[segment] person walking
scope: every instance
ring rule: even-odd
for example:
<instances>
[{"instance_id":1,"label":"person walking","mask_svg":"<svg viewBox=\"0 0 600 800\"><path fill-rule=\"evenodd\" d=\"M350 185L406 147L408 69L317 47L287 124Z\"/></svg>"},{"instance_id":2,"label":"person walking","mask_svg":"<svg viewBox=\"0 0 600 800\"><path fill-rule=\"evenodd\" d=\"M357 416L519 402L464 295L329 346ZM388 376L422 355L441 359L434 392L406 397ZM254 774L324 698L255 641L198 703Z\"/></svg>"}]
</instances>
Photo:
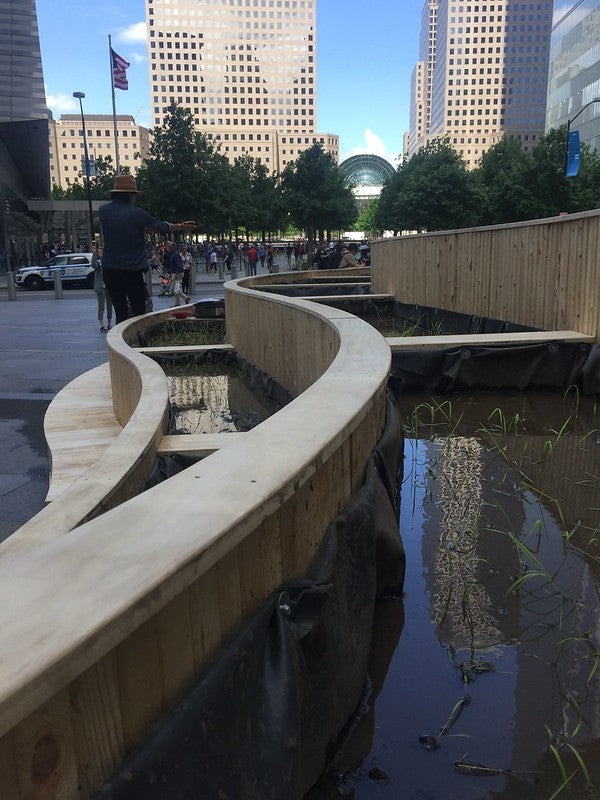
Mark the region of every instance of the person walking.
<instances>
[{"instance_id":1,"label":"person walking","mask_svg":"<svg viewBox=\"0 0 600 800\"><path fill-rule=\"evenodd\" d=\"M98 320L101 332L107 332L112 326L112 313L113 309L110 297L107 292L104 284L102 272L102 250L95 241L91 244L92 250L92 264L94 268L94 290L97 296L97 302ZM104 324L104 316L105 308L107 321L106 326Z\"/></svg>"},{"instance_id":2,"label":"person walking","mask_svg":"<svg viewBox=\"0 0 600 800\"><path fill-rule=\"evenodd\" d=\"M248 266L248 275L255 276L257 275L257 269L258 253L255 247L251 245L247 252Z\"/></svg>"},{"instance_id":3,"label":"person walking","mask_svg":"<svg viewBox=\"0 0 600 800\"><path fill-rule=\"evenodd\" d=\"M132 316L143 315L146 310L146 296L143 272L147 267L147 258L144 239L146 228L163 234L181 230L192 231L197 227L193 221L175 222L160 221L154 218L144 210L134 205L139 193L134 175L116 175L110 201L99 208L99 215L104 245L102 264L104 282L114 308L117 324L129 318L128 301L131 307Z\"/></svg>"},{"instance_id":4,"label":"person walking","mask_svg":"<svg viewBox=\"0 0 600 800\"><path fill-rule=\"evenodd\" d=\"M266 249L265 251L264 245L260 244L258 251L258 257L260 260L261 265L261 269L264 270L266 254Z\"/></svg>"},{"instance_id":5,"label":"person walking","mask_svg":"<svg viewBox=\"0 0 600 800\"><path fill-rule=\"evenodd\" d=\"M266 253L268 273L273 273L273 265L275 252L273 247L270 243Z\"/></svg>"},{"instance_id":6,"label":"person walking","mask_svg":"<svg viewBox=\"0 0 600 800\"><path fill-rule=\"evenodd\" d=\"M184 276L184 261L175 242L170 242L168 246L170 257L169 264L171 272L171 279L172 293L175 299L174 306L179 306L183 297L184 303L188 303L190 298L184 290L182 285Z\"/></svg>"},{"instance_id":7,"label":"person walking","mask_svg":"<svg viewBox=\"0 0 600 800\"><path fill-rule=\"evenodd\" d=\"M189 285L192 263L192 257L187 247L183 247L180 254L183 264L183 269L184 271L182 281L182 288L185 295L190 295Z\"/></svg>"}]
</instances>

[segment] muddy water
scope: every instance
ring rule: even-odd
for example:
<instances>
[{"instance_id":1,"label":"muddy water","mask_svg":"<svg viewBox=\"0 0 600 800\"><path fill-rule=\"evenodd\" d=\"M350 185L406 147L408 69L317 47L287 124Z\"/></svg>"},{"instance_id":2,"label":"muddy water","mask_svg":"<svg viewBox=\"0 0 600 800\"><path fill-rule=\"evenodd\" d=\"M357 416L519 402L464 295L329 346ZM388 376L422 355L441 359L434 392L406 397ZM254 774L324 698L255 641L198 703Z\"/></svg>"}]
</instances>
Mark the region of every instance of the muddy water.
<instances>
[{"instance_id":1,"label":"muddy water","mask_svg":"<svg viewBox=\"0 0 600 800\"><path fill-rule=\"evenodd\" d=\"M164 369L168 379L171 410L176 429L174 433L188 434L248 431L267 418L277 410L276 406L268 401L262 394L251 389L245 372L235 367L219 364L206 363L200 366L177 367L164 365Z\"/></svg>"},{"instance_id":2,"label":"muddy water","mask_svg":"<svg viewBox=\"0 0 600 800\"><path fill-rule=\"evenodd\" d=\"M408 397L401 404L407 430L400 528L408 556L404 603L388 601L379 607L374 636L371 669L373 685L369 711L337 757L331 773L307 796L312 800L343 796L365 800L384 797L396 800L549 800L556 797L600 798L600 667L600 616L598 593L600 572L600 418L592 402L540 392L526 396L487 395L433 399Z\"/></svg>"}]
</instances>

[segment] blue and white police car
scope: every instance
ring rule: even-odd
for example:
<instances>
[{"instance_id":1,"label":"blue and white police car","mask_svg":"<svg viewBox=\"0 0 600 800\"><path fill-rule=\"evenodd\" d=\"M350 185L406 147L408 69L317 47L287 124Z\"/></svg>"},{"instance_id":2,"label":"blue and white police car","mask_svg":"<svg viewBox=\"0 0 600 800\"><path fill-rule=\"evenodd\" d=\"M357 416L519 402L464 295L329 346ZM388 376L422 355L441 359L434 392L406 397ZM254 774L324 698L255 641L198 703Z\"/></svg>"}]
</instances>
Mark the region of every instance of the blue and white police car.
<instances>
[{"instance_id":1,"label":"blue and white police car","mask_svg":"<svg viewBox=\"0 0 600 800\"><path fill-rule=\"evenodd\" d=\"M55 256L42 266L34 266L21 268L15 274L15 286L31 290L38 290L46 288L52 288L54 280L54 275L57 270L64 284L80 285L89 288L93 288L94 282L94 270L92 266L92 253L68 253Z\"/></svg>"}]
</instances>

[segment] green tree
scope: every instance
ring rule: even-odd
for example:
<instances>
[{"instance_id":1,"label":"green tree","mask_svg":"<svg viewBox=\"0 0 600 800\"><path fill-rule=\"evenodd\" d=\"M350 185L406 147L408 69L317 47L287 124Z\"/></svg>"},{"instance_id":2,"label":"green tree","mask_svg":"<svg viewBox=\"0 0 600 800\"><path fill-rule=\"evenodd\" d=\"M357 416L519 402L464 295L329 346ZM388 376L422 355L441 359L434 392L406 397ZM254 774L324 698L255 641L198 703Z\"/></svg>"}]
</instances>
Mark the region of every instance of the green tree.
<instances>
[{"instance_id":1,"label":"green tree","mask_svg":"<svg viewBox=\"0 0 600 800\"><path fill-rule=\"evenodd\" d=\"M366 236L373 236L381 233L383 229L377 225L379 202L379 198L372 198L359 216L355 224L356 230L364 232Z\"/></svg>"},{"instance_id":2,"label":"green tree","mask_svg":"<svg viewBox=\"0 0 600 800\"><path fill-rule=\"evenodd\" d=\"M502 224L528 219L535 215L535 209L537 204L534 189L531 183L531 156L523 150L518 140L506 137L485 152L474 175L480 186L482 198L480 224Z\"/></svg>"},{"instance_id":3,"label":"green tree","mask_svg":"<svg viewBox=\"0 0 600 800\"><path fill-rule=\"evenodd\" d=\"M581 146L581 156L578 176L571 178L564 177L564 168L566 133L566 125L556 129L552 129L545 134L531 152L531 164L529 178L536 201L531 217L541 218L556 215L563 211L571 213L593 209L600 205L600 156L583 142Z\"/></svg>"},{"instance_id":4,"label":"green tree","mask_svg":"<svg viewBox=\"0 0 600 800\"><path fill-rule=\"evenodd\" d=\"M376 217L377 225L396 231L408 230L425 231L467 227L477 224L480 196L476 182L460 155L451 147L447 139L431 141L410 159L402 164L395 175L387 182L382 193L379 212Z\"/></svg>"},{"instance_id":5,"label":"green tree","mask_svg":"<svg viewBox=\"0 0 600 800\"><path fill-rule=\"evenodd\" d=\"M325 153L319 144L315 144L300 155L297 160L287 165L282 175L283 199L292 223L307 232L309 267L312 259L315 231L319 230L348 228L357 218L356 204L352 192L345 182L337 166L329 154Z\"/></svg>"},{"instance_id":6,"label":"green tree","mask_svg":"<svg viewBox=\"0 0 600 800\"><path fill-rule=\"evenodd\" d=\"M168 108L163 126L152 129L153 138L149 153L137 173L138 183L144 195L144 206L153 215L162 219L196 219L204 230L223 230L222 226L226 217L227 189L229 185L229 166L225 157L217 153L212 143L207 137L195 130L191 111L173 103Z\"/></svg>"}]
</instances>

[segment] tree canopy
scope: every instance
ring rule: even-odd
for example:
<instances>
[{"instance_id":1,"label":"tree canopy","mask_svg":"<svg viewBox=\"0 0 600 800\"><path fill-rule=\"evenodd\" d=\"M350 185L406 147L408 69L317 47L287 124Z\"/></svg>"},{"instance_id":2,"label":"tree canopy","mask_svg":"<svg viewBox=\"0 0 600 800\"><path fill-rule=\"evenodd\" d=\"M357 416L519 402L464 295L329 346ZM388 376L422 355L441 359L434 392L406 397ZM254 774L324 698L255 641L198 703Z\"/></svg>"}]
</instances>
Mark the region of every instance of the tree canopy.
<instances>
[{"instance_id":1,"label":"tree canopy","mask_svg":"<svg viewBox=\"0 0 600 800\"><path fill-rule=\"evenodd\" d=\"M320 144L315 144L300 155L295 161L287 165L282 175L283 200L291 222L299 228L307 231L309 250L309 259L312 254L312 245L316 230L331 230L347 228L357 219L357 209L353 193L346 183L332 157L324 152Z\"/></svg>"},{"instance_id":2,"label":"tree canopy","mask_svg":"<svg viewBox=\"0 0 600 800\"><path fill-rule=\"evenodd\" d=\"M384 187L375 219L378 227L395 231L410 230L424 231L507 223L593 209L600 206L600 155L582 143L579 174L573 178L564 178L564 160L566 127L549 130L529 152L524 151L518 141L506 136L484 154L477 169L469 172L462 158L450 146L448 140L437 140L430 142L409 160L402 164Z\"/></svg>"}]
</instances>

